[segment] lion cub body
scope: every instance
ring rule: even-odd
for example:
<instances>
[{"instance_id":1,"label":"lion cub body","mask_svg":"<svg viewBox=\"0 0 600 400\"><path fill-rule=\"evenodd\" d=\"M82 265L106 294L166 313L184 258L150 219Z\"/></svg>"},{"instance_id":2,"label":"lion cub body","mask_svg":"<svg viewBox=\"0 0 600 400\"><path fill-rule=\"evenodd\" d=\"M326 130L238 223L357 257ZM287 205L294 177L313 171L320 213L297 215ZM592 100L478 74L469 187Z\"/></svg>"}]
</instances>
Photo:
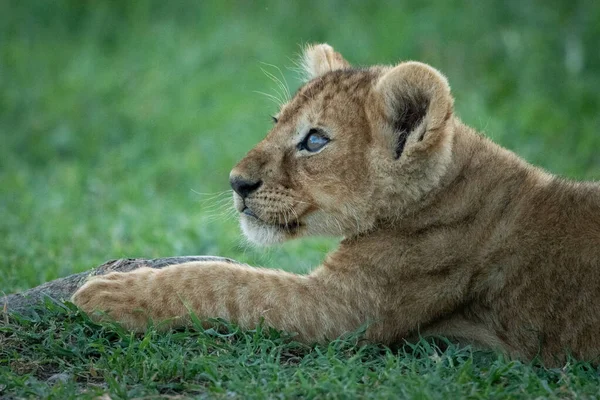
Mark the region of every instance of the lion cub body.
<instances>
[{"instance_id":1,"label":"lion cub body","mask_svg":"<svg viewBox=\"0 0 600 400\"><path fill-rule=\"evenodd\" d=\"M189 263L158 271L146 269L91 280L76 293L73 300L86 311L104 310L134 330L144 329L149 319L171 321L171 325L185 324L190 307L199 317L220 317L250 328L263 321L277 328L297 333L299 339L309 342L328 340L368 324L366 338L388 344L421 335L444 335L502 350L515 357L530 359L539 355L548 364L562 363L568 355L595 361L600 354L600 186L563 180L534 167L468 128L453 114L453 101L445 77L425 64L410 62L395 66L355 70L327 44L307 48L302 62L311 80L279 111L274 129L232 170L231 180L244 234L257 243L271 243L307 235L336 235L345 237L339 248L327 256L323 265L304 277L279 271L216 263Z\"/></svg>"}]
</instances>

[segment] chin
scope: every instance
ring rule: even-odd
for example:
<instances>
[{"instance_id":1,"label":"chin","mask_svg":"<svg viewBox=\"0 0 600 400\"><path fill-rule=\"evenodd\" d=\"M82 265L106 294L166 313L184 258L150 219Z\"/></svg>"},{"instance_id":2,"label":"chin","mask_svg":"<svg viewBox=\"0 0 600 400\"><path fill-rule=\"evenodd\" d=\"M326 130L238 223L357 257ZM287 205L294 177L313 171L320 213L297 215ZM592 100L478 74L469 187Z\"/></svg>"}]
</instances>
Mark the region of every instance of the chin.
<instances>
[{"instance_id":1,"label":"chin","mask_svg":"<svg viewBox=\"0 0 600 400\"><path fill-rule=\"evenodd\" d=\"M259 246L268 246L281 243L293 238L296 237L286 230L278 226L266 224L266 223L256 220L255 218L242 215L240 219L240 223L242 231L246 238L252 243Z\"/></svg>"}]
</instances>

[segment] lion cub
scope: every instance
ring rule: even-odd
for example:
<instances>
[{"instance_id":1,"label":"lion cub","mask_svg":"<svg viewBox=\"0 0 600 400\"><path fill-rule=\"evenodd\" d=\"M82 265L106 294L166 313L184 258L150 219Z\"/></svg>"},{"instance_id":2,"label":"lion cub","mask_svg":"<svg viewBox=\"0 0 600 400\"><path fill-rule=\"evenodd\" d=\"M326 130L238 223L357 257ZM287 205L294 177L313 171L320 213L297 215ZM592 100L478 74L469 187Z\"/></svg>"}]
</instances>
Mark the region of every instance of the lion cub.
<instances>
[{"instance_id":1,"label":"lion cub","mask_svg":"<svg viewBox=\"0 0 600 400\"><path fill-rule=\"evenodd\" d=\"M367 324L366 339L387 344L420 335L443 335L502 350L514 357L529 359L538 356L548 364L562 363L568 355L594 361L600 354L600 185L590 183L573 182L545 173L465 126L453 112L453 100L446 78L434 68L418 62L404 62L397 65L355 69L327 44L306 47L302 63L310 79L278 113L272 131L231 171L230 180L244 235L258 244L269 244L308 235L332 235L345 237L338 249L328 255L321 266L308 275L216 262L187 263L160 270L145 268L128 273L114 273L88 281L72 298L84 311L103 310L132 330L143 330L149 320L169 320L171 326L187 324L190 309L200 317L221 317L249 329L262 321L275 328L297 333L297 339L307 342L327 341Z\"/></svg>"}]
</instances>

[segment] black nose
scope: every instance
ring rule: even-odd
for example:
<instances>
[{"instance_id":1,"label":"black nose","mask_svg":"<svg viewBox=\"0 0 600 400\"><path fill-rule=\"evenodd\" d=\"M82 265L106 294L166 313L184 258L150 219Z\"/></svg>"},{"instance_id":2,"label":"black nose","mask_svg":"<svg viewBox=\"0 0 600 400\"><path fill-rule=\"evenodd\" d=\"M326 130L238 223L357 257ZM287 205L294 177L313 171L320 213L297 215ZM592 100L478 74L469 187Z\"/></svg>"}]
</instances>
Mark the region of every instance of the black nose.
<instances>
[{"instance_id":1,"label":"black nose","mask_svg":"<svg viewBox=\"0 0 600 400\"><path fill-rule=\"evenodd\" d=\"M261 186L262 182L261 180L255 181L251 181L238 176L230 178L230 182L231 186L235 192L239 194L243 198L245 198Z\"/></svg>"}]
</instances>

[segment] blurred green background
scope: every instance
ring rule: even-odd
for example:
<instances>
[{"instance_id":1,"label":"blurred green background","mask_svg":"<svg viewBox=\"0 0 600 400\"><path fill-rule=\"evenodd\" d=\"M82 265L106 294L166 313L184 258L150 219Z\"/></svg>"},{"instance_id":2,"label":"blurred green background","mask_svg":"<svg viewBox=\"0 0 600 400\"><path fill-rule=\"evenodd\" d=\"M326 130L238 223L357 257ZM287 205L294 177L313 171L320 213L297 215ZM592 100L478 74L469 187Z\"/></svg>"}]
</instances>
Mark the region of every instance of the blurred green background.
<instances>
[{"instance_id":1,"label":"blurred green background","mask_svg":"<svg viewBox=\"0 0 600 400\"><path fill-rule=\"evenodd\" d=\"M294 242L275 249L253 249L241 237L235 218L226 212L228 183L228 170L269 130L276 106L256 90L273 94L276 86L260 69L279 75L278 66L293 90L299 85L293 62L302 43L329 42L356 66L413 59L431 64L448 75L456 100L456 112L464 121L529 160L553 172L577 179L600 179L600 3L596 1L403 1L389 2L341 1L266 2L246 1L157 1L5 0L0 2L0 290L9 293L97 265L110 258L208 254L224 255L255 264L304 272L315 266L336 240L319 238Z\"/></svg>"}]
</instances>

